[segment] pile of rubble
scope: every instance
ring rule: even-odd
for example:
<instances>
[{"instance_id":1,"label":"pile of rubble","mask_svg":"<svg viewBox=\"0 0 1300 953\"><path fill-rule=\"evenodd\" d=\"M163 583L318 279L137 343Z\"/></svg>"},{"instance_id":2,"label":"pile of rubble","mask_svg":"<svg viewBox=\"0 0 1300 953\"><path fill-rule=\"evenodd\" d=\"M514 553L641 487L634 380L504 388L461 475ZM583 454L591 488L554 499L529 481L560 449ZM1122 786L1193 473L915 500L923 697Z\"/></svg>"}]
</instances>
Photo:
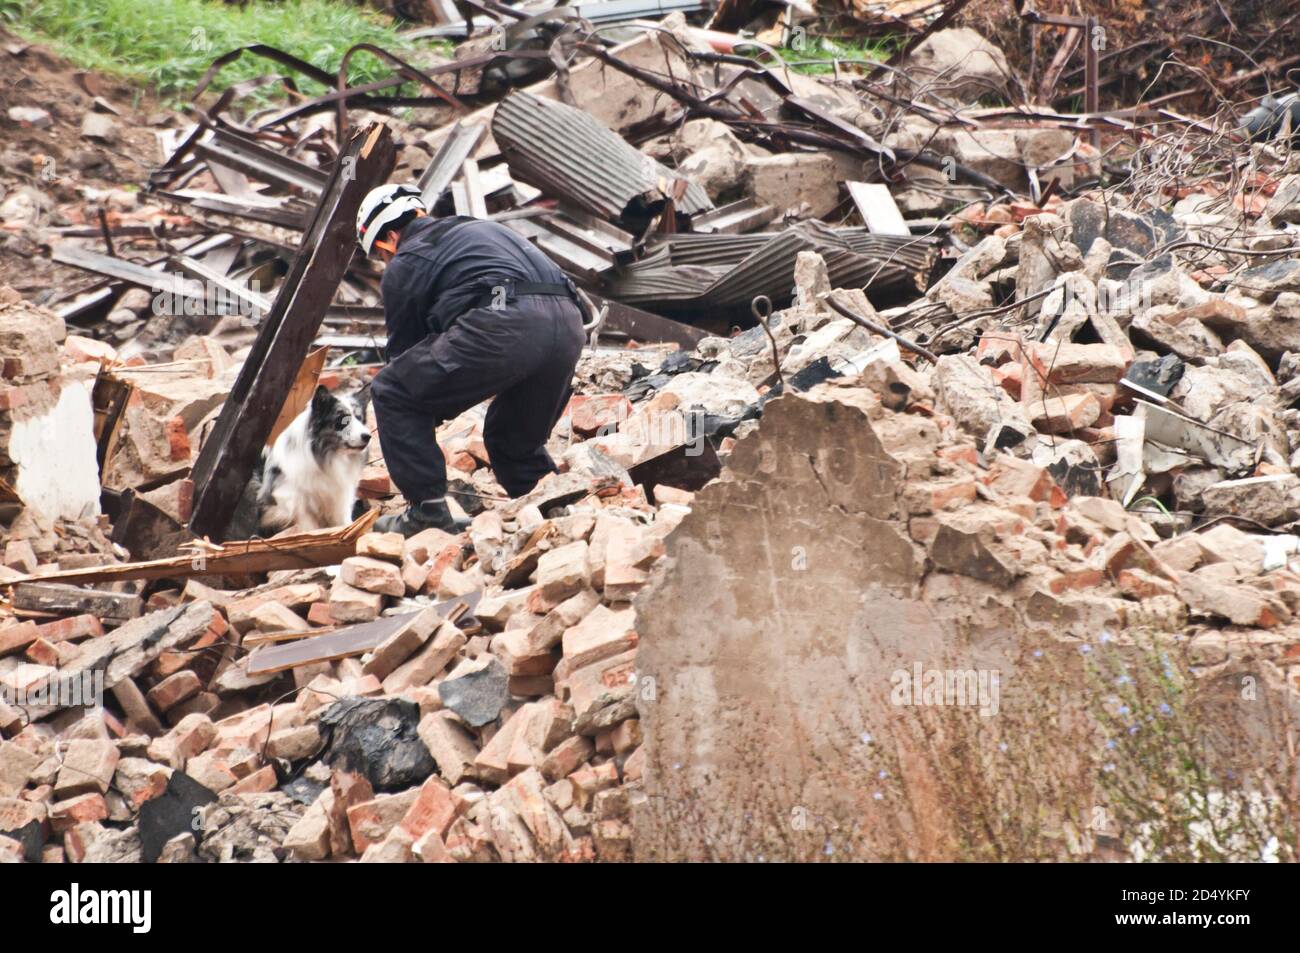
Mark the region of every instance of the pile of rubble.
<instances>
[{"instance_id":1,"label":"pile of rubble","mask_svg":"<svg viewBox=\"0 0 1300 953\"><path fill-rule=\"evenodd\" d=\"M507 510L486 511L474 520L468 544L433 529L407 541L394 534L366 534L337 570L277 573L269 585L238 592L216 590L192 580L183 589L154 593L149 611L106 633L93 611L51 622L17 621L3 627L4 687L24 705L5 707L0 759L5 785L1 822L14 851L35 859L65 852L70 860L103 858L100 849L148 859L193 857L192 808L224 796L213 811L262 793L280 821L296 819L270 847L310 860L356 856L384 860L581 859L626 857L628 788L639 776L637 718L633 702L636 631L630 602L662 550L662 540L686 511L691 494L666 488L657 511L637 492L589 493L586 482L559 479ZM223 833L226 820L202 820L200 854L209 859L262 859L261 828L240 839ZM60 689L100 676L116 706L31 721L61 707ZM580 497L561 518L540 515L556 497ZM150 802L159 797L183 799L159 819ZM449 606L474 612L456 625Z\"/></svg>"},{"instance_id":2,"label":"pile of rubble","mask_svg":"<svg viewBox=\"0 0 1300 953\"><path fill-rule=\"evenodd\" d=\"M389 103L372 87L232 116L239 90L217 97L194 126L170 129L142 205L182 205L185 234L64 227L53 260L99 275L96 283L38 306L0 285L0 586L0 860L609 861L656 853L634 816L662 809L675 767L701 785L728 745L689 720L691 708L750 713L756 692L724 696L704 672L742 624L802 645L756 607L783 594L830 619L844 592L886 590L972 632L1045 633L1064 642L1145 627L1183 640L1199 673L1215 674L1242 657L1267 659L1281 693L1296 687L1300 472L1300 173L1275 143L1249 143L1253 175L1154 182L1151 194L1090 188L1104 162L1094 131L1135 133L1132 120L977 105L1006 82L1006 58L974 31L920 29L893 78L820 79L735 58L736 37L698 29L677 14L616 44L578 43L571 24L544 39L573 54L561 71L471 111L462 100L529 73L536 49L462 46L449 63L404 64L399 76L428 92L405 119L350 132ZM455 502L474 519L461 537L430 530L412 538L368 532L378 513L401 507L375 440L361 486L365 512L348 528L221 543L230 514L214 491L321 386L362 389L383 360L376 267L315 238L351 233L343 168L418 182L430 204L505 222L552 255L605 309L548 448L561 470L511 501L489 470L480 406L438 428ZM822 546L841 575L817 587L784 574L790 551ZM783 651L766 644L745 679L773 678ZM1140 169L1155 149L1135 145L1127 157Z\"/></svg>"}]
</instances>

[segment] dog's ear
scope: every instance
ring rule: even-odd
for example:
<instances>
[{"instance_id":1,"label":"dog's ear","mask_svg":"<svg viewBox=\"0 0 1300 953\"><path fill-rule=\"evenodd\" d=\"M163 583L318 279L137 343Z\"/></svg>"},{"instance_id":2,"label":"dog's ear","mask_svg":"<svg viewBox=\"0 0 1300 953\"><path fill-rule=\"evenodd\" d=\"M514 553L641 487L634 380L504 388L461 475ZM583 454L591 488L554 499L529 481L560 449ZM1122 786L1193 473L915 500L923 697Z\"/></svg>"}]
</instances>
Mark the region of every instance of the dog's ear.
<instances>
[{"instance_id":1,"label":"dog's ear","mask_svg":"<svg viewBox=\"0 0 1300 953\"><path fill-rule=\"evenodd\" d=\"M357 391L352 394L352 398L357 404L361 412L363 419L371 401L370 381L366 381Z\"/></svg>"},{"instance_id":2,"label":"dog's ear","mask_svg":"<svg viewBox=\"0 0 1300 953\"><path fill-rule=\"evenodd\" d=\"M318 385L313 395L311 403L311 410L313 415L318 415L322 414L328 410L333 398L329 391L324 386Z\"/></svg>"}]
</instances>

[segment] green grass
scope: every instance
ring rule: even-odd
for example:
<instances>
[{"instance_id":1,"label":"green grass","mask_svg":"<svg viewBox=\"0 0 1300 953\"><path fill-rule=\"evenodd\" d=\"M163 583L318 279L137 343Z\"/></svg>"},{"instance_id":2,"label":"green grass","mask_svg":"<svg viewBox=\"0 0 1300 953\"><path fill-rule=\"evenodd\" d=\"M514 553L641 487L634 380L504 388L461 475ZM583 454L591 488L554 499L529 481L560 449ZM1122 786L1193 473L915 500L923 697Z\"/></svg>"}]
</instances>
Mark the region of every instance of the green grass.
<instances>
[{"instance_id":1,"label":"green grass","mask_svg":"<svg viewBox=\"0 0 1300 953\"><path fill-rule=\"evenodd\" d=\"M833 61L840 60L843 70L862 72L868 64L886 60L897 49L898 41L895 37L868 38L840 40L808 36L795 36L789 46L779 49L780 55L793 71L811 75L825 75L834 73ZM776 64L758 47L742 47L737 51L772 66Z\"/></svg>"},{"instance_id":2,"label":"green grass","mask_svg":"<svg viewBox=\"0 0 1300 953\"><path fill-rule=\"evenodd\" d=\"M406 59L415 50L401 41L391 19L343 0L282 0L278 2L251 1L245 7L216 0L0 0L0 22L25 38L43 44L80 67L112 74L152 87L163 100L188 99L196 83L216 57L237 47L259 42L277 47L330 72L337 71L345 51L357 42L370 42ZM292 75L300 90L315 96L325 88L264 58L246 54L221 70L215 89L270 73ZM363 51L350 60L350 81L357 84L388 77L392 71L381 60Z\"/></svg>"}]
</instances>

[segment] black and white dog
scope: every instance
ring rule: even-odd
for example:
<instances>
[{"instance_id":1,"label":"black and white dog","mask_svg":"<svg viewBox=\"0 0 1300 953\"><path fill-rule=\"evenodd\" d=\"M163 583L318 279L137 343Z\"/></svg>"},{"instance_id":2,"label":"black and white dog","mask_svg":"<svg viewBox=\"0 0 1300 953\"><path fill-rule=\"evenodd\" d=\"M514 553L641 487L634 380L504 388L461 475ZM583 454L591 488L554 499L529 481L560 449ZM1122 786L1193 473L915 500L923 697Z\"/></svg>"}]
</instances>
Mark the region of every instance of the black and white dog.
<instances>
[{"instance_id":1,"label":"black and white dog","mask_svg":"<svg viewBox=\"0 0 1300 953\"><path fill-rule=\"evenodd\" d=\"M306 531L346 525L352 521L359 479L366 464L371 435L365 424L364 404L354 396L337 396L318 386L309 406L279 435L263 461L261 474L256 478L255 494L258 531L265 536L287 529Z\"/></svg>"}]
</instances>

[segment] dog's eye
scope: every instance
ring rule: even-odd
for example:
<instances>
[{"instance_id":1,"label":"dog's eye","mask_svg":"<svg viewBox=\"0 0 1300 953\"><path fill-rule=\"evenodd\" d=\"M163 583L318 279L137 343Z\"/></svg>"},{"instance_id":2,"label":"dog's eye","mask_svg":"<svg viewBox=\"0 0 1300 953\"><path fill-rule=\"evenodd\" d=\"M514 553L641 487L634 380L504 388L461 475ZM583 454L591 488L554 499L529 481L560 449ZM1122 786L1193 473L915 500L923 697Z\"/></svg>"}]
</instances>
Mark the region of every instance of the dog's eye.
<instances>
[{"instance_id":1,"label":"dog's eye","mask_svg":"<svg viewBox=\"0 0 1300 953\"><path fill-rule=\"evenodd\" d=\"M351 422L351 418L349 416L344 416L339 419L335 427L339 430L343 430L347 428Z\"/></svg>"}]
</instances>

